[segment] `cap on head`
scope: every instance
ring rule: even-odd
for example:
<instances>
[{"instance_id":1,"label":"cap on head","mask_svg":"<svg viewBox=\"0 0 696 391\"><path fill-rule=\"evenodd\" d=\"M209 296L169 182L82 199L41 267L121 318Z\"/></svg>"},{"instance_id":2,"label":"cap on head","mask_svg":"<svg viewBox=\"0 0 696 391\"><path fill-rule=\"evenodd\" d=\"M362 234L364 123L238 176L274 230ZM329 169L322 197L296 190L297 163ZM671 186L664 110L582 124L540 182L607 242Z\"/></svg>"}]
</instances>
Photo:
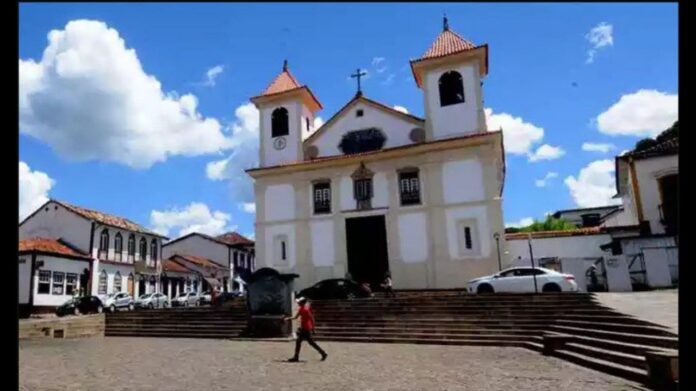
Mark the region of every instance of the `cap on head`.
<instances>
[{"instance_id":1,"label":"cap on head","mask_svg":"<svg viewBox=\"0 0 696 391\"><path fill-rule=\"evenodd\" d=\"M307 301L308 300L304 297L300 297L296 299L296 302L301 305L305 304Z\"/></svg>"}]
</instances>

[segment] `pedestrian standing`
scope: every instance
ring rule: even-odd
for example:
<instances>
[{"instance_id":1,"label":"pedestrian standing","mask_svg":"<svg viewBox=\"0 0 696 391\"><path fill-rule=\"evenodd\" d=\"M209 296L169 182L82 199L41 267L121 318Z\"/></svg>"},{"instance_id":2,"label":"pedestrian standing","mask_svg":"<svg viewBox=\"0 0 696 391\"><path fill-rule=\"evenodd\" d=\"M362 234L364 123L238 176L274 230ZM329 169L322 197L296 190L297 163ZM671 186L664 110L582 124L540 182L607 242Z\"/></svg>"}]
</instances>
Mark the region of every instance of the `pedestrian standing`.
<instances>
[{"instance_id":1,"label":"pedestrian standing","mask_svg":"<svg viewBox=\"0 0 696 391\"><path fill-rule=\"evenodd\" d=\"M321 361L325 361L328 355L313 339L315 320L306 298L301 297L296 300L299 306L298 311L294 317L284 317L283 319L286 321L300 318L300 327L297 331L297 336L294 356L287 361L289 362L298 362L301 348L301 343L305 341L321 354Z\"/></svg>"},{"instance_id":2,"label":"pedestrian standing","mask_svg":"<svg viewBox=\"0 0 696 391\"><path fill-rule=\"evenodd\" d=\"M383 289L384 289L387 296L390 297L395 297L395 293L393 291L391 275L389 273L385 274L385 279L382 285Z\"/></svg>"}]
</instances>

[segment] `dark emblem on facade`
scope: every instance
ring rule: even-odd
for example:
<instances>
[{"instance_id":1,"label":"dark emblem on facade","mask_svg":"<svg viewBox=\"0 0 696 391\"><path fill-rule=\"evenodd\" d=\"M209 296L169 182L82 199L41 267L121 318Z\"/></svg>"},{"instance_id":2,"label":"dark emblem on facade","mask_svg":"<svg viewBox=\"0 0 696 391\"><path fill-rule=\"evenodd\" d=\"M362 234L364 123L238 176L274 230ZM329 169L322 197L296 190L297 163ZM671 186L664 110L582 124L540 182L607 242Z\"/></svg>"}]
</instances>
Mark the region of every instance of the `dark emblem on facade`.
<instances>
[{"instance_id":1,"label":"dark emblem on facade","mask_svg":"<svg viewBox=\"0 0 696 391\"><path fill-rule=\"evenodd\" d=\"M385 143L386 138L383 132L376 128L369 128L367 129L357 130L348 132L344 135L338 147L345 154L352 154L377 150L382 149Z\"/></svg>"}]
</instances>

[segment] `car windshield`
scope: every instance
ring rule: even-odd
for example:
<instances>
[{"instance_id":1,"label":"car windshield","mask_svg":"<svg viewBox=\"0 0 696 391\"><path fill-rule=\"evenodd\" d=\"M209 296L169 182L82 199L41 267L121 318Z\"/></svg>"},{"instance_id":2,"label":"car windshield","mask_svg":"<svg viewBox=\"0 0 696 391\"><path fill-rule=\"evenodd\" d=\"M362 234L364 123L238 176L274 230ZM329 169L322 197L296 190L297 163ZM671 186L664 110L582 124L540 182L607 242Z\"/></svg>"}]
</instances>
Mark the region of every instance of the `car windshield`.
<instances>
[{"instance_id":1,"label":"car windshield","mask_svg":"<svg viewBox=\"0 0 696 391\"><path fill-rule=\"evenodd\" d=\"M72 298L68 300L62 305L68 305L79 302L79 298Z\"/></svg>"},{"instance_id":2,"label":"car windshield","mask_svg":"<svg viewBox=\"0 0 696 391\"><path fill-rule=\"evenodd\" d=\"M141 296L140 299L146 299L151 297L153 295L149 294L145 294Z\"/></svg>"},{"instance_id":3,"label":"car windshield","mask_svg":"<svg viewBox=\"0 0 696 391\"><path fill-rule=\"evenodd\" d=\"M188 296L188 293L183 293L178 296L179 297L184 297Z\"/></svg>"}]
</instances>

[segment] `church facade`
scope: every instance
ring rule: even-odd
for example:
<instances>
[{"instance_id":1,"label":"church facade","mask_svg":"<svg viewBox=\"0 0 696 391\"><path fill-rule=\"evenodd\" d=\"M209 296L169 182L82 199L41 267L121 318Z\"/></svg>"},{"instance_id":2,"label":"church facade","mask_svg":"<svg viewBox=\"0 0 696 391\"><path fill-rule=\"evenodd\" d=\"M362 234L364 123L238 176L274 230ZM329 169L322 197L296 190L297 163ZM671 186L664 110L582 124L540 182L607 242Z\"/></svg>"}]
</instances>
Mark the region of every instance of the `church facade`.
<instances>
[{"instance_id":1,"label":"church facade","mask_svg":"<svg viewBox=\"0 0 696 391\"><path fill-rule=\"evenodd\" d=\"M260 112L260 166L246 171L254 180L256 211L256 254L258 267L271 267L280 271L297 273L296 289L301 289L324 279L343 278L348 274L357 281L378 284L390 272L396 289L436 289L462 287L470 279L497 271L505 247L502 202L505 166L502 132L487 130L483 106L482 80L488 73L488 45L475 45L449 29L445 18L443 30L423 56L410 62L416 85L422 90L425 118L403 113L366 97L360 92L318 129L313 128L315 114L323 107L316 96L293 76L285 63L283 69L262 94L251 99Z\"/></svg>"}]
</instances>

